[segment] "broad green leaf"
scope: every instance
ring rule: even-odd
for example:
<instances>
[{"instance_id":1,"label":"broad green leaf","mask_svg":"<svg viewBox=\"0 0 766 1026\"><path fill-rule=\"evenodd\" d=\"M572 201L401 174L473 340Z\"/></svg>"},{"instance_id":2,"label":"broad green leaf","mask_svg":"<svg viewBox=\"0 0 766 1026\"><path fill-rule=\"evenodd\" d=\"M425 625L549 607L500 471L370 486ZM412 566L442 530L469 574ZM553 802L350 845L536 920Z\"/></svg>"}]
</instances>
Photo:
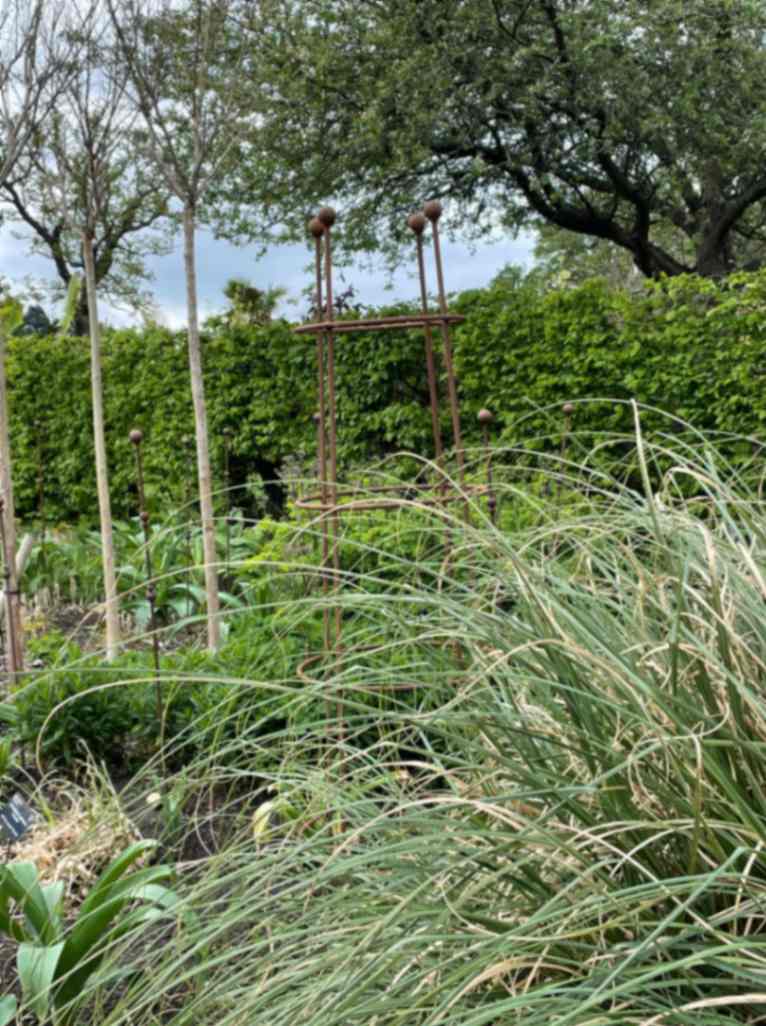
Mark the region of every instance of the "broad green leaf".
<instances>
[{"instance_id":1,"label":"broad green leaf","mask_svg":"<svg viewBox=\"0 0 766 1026\"><path fill-rule=\"evenodd\" d=\"M98 879L81 907L81 916L86 915L95 907L110 896L107 891L113 883L121 878L133 863L157 846L157 842L153 840L142 840L130 846L109 864Z\"/></svg>"},{"instance_id":2,"label":"broad green leaf","mask_svg":"<svg viewBox=\"0 0 766 1026\"><path fill-rule=\"evenodd\" d=\"M56 975L59 958L64 947L64 941L53 945L41 946L23 942L18 948L17 963L20 980L25 999L31 1006L40 1020L44 1020L48 1014L51 998L51 988Z\"/></svg>"},{"instance_id":3,"label":"broad green leaf","mask_svg":"<svg viewBox=\"0 0 766 1026\"><path fill-rule=\"evenodd\" d=\"M37 940L44 944L50 944L58 938L58 922L51 919L46 899L38 883L37 867L30 863L14 863L0 868L0 889L18 903L23 912L28 927Z\"/></svg>"},{"instance_id":4,"label":"broad green leaf","mask_svg":"<svg viewBox=\"0 0 766 1026\"><path fill-rule=\"evenodd\" d=\"M0 998L0 1026L6 1026L14 1021L16 1015L17 1005L17 1000L13 995L8 995Z\"/></svg>"}]
</instances>

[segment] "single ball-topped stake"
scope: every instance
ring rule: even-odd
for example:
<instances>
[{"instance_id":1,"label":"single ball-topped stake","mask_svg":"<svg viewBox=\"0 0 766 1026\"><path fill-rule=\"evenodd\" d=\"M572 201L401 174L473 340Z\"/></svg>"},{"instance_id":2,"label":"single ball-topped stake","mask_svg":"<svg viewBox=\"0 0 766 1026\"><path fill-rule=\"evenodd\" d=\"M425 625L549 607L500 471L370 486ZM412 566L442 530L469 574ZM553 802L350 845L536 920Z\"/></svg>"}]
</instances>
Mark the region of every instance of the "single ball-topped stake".
<instances>
[{"instance_id":1,"label":"single ball-topped stake","mask_svg":"<svg viewBox=\"0 0 766 1026\"><path fill-rule=\"evenodd\" d=\"M417 236L421 235L424 231L427 223L427 219L423 213L417 212L408 216L407 221L407 225Z\"/></svg>"},{"instance_id":2,"label":"single ball-topped stake","mask_svg":"<svg viewBox=\"0 0 766 1026\"><path fill-rule=\"evenodd\" d=\"M426 202L423 208L423 212L426 218L434 224L441 217L443 210L441 202L435 199Z\"/></svg>"},{"instance_id":3,"label":"single ball-topped stake","mask_svg":"<svg viewBox=\"0 0 766 1026\"><path fill-rule=\"evenodd\" d=\"M562 411L566 416L570 416L574 413L575 409L575 405L571 403L567 403L562 406Z\"/></svg>"},{"instance_id":4,"label":"single ball-topped stake","mask_svg":"<svg viewBox=\"0 0 766 1026\"><path fill-rule=\"evenodd\" d=\"M143 434L141 430L136 428L131 430L129 435L129 439L132 444L138 446L142 442L143 438Z\"/></svg>"},{"instance_id":5,"label":"single ball-topped stake","mask_svg":"<svg viewBox=\"0 0 766 1026\"><path fill-rule=\"evenodd\" d=\"M482 408L479 412L477 416L479 423L483 425L487 425L491 423L494 419L494 414L490 410L486 408Z\"/></svg>"},{"instance_id":6,"label":"single ball-topped stake","mask_svg":"<svg viewBox=\"0 0 766 1026\"><path fill-rule=\"evenodd\" d=\"M332 227L336 220L336 211L330 207L322 207L317 214L317 219L324 229L328 229Z\"/></svg>"},{"instance_id":7,"label":"single ball-topped stake","mask_svg":"<svg viewBox=\"0 0 766 1026\"><path fill-rule=\"evenodd\" d=\"M324 233L325 227L319 217L313 217L308 223L308 229L310 233L315 239L319 239Z\"/></svg>"}]
</instances>

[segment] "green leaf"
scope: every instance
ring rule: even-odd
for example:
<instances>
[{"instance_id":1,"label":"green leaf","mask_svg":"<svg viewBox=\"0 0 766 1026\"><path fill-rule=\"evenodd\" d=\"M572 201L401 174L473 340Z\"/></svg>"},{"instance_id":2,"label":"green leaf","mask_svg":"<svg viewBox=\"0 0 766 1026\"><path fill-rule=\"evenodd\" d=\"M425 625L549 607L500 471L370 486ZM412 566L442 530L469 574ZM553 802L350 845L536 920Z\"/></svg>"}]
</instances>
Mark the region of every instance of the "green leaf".
<instances>
[{"instance_id":1,"label":"green leaf","mask_svg":"<svg viewBox=\"0 0 766 1026\"><path fill-rule=\"evenodd\" d=\"M16 863L0 867L0 893L6 894L19 904L24 914L26 923L33 936L42 944L49 944L57 940L60 933L60 921L51 918L47 900L37 881L38 877L36 867L30 863Z\"/></svg>"},{"instance_id":2,"label":"green leaf","mask_svg":"<svg viewBox=\"0 0 766 1026\"><path fill-rule=\"evenodd\" d=\"M17 958L17 967L25 1000L29 1002L40 1020L44 1020L48 1014L51 998L51 988L56 975L59 958L64 947L64 941L53 945L41 946L23 942L19 947Z\"/></svg>"},{"instance_id":3,"label":"green leaf","mask_svg":"<svg viewBox=\"0 0 766 1026\"><path fill-rule=\"evenodd\" d=\"M0 998L0 1026L6 1026L15 1019L17 1007L17 1000L14 996L8 995Z\"/></svg>"},{"instance_id":4,"label":"green leaf","mask_svg":"<svg viewBox=\"0 0 766 1026\"><path fill-rule=\"evenodd\" d=\"M81 907L80 916L85 916L93 909L111 896L108 891L111 885L120 879L134 862L156 847L157 842L153 840L142 840L130 846L109 864L94 885L91 891Z\"/></svg>"},{"instance_id":5,"label":"green leaf","mask_svg":"<svg viewBox=\"0 0 766 1026\"><path fill-rule=\"evenodd\" d=\"M13 703L7 702L2 702L0 705L0 722L13 726L18 725L19 716L18 709Z\"/></svg>"}]
</instances>

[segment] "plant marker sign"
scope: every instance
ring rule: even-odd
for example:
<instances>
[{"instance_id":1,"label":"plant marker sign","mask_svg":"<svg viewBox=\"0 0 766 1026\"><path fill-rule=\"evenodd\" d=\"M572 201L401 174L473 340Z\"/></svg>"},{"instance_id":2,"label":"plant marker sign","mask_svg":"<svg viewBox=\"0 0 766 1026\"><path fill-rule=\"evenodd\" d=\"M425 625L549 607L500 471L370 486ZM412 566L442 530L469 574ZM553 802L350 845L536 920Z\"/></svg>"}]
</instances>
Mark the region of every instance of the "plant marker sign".
<instances>
[{"instance_id":1,"label":"plant marker sign","mask_svg":"<svg viewBox=\"0 0 766 1026\"><path fill-rule=\"evenodd\" d=\"M27 832L36 815L34 811L19 794L15 793L7 804L0 806L0 838L6 843L15 843Z\"/></svg>"}]
</instances>

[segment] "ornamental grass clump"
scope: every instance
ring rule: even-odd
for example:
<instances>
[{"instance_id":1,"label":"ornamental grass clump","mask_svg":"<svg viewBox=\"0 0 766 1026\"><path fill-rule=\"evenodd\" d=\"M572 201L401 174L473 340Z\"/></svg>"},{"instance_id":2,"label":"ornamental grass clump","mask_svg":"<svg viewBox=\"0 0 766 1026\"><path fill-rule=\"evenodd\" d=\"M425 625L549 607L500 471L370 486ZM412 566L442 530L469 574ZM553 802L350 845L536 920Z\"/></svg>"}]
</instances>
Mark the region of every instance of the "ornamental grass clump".
<instances>
[{"instance_id":1,"label":"ornamental grass clump","mask_svg":"<svg viewBox=\"0 0 766 1026\"><path fill-rule=\"evenodd\" d=\"M737 478L702 438L695 451L664 436L643 440L638 425L629 457L644 487L626 486L586 457L577 465L558 455L537 472L551 479L548 503L497 454L499 508L529 506L515 531L497 530L479 508L467 525L458 509L449 525L450 557L402 577L343 581L344 643L320 681L281 683L315 717L267 737L239 736L240 760L221 762L211 745L185 779L201 795L228 795L231 828L226 843L186 868L177 886L188 917L163 950L130 949L153 970L122 981L115 966L111 992L94 991L103 1024L198 1023L334 1026L478 1026L482 1024L700 1026L766 1019L766 523L760 492ZM247 757L271 746L272 762L248 776ZM334 729L334 711L342 699L343 734ZM443 518L435 515L432 530L444 538ZM269 819L257 809L267 798Z\"/></svg>"}]
</instances>

